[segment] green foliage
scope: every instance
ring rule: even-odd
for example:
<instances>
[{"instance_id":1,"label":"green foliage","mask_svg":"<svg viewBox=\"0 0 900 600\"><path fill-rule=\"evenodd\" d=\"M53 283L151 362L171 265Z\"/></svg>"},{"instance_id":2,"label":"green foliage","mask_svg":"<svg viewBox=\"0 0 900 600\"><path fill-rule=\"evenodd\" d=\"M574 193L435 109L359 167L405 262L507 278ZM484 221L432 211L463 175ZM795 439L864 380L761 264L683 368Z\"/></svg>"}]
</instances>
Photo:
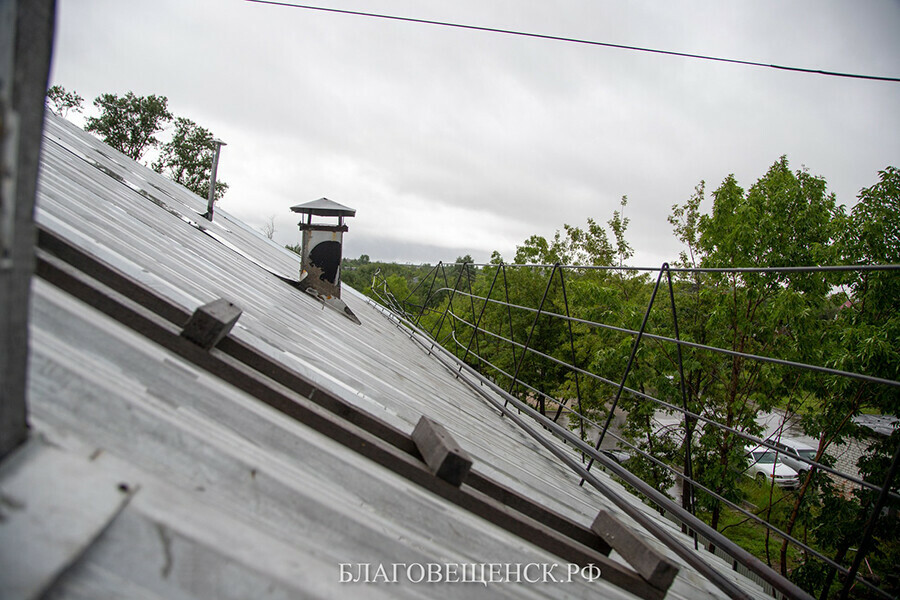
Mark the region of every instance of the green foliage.
<instances>
[{"instance_id":1,"label":"green foliage","mask_svg":"<svg viewBox=\"0 0 900 600\"><path fill-rule=\"evenodd\" d=\"M457 257L454 264L450 267L449 272L450 281L456 288L467 292L471 292L471 287L476 278L477 272L477 268L473 266L474 261L470 254L468 255Z\"/></svg>"},{"instance_id":2,"label":"green foliage","mask_svg":"<svg viewBox=\"0 0 900 600\"><path fill-rule=\"evenodd\" d=\"M65 118L70 110L80 113L83 112L83 98L74 91L70 92L60 85L54 85L47 90L47 107L54 113Z\"/></svg>"},{"instance_id":3,"label":"green foliage","mask_svg":"<svg viewBox=\"0 0 900 600\"><path fill-rule=\"evenodd\" d=\"M149 148L158 146L159 142L155 136L173 117L167 107L167 97L152 95L140 97L130 91L122 97L115 94L102 94L94 100L94 104L100 111L100 117L87 117L85 130L99 134L106 143L134 160L139 160Z\"/></svg>"},{"instance_id":4,"label":"green foliage","mask_svg":"<svg viewBox=\"0 0 900 600\"><path fill-rule=\"evenodd\" d=\"M728 508L723 511L719 530L768 565L773 567L777 561L776 546L778 538L768 533L766 527L733 509ZM776 486L762 485L758 482L745 477L738 482L743 500L742 504L750 513L782 529L787 519L792 503L792 492L782 490ZM801 553L793 548L789 555L789 565L793 569L801 559Z\"/></svg>"},{"instance_id":5,"label":"green foliage","mask_svg":"<svg viewBox=\"0 0 900 600\"><path fill-rule=\"evenodd\" d=\"M171 178L203 198L208 198L211 172L216 150L213 133L189 119L181 117L175 118L175 127L170 140L162 144L156 136L174 117L168 109L167 97L152 95L140 97L129 91L124 97L109 93L98 96L93 102L101 114L86 118L86 130L100 135L104 142L135 160L140 160L149 148L161 147L160 155L152 165L153 169ZM48 101L55 113L72 108L80 111L81 97L67 92L60 85L48 89ZM227 183L216 179L215 200L221 200L228 188Z\"/></svg>"},{"instance_id":6,"label":"green foliage","mask_svg":"<svg viewBox=\"0 0 900 600\"><path fill-rule=\"evenodd\" d=\"M170 141L162 145L159 159L151 165L154 170L169 177L176 182L183 185L202 198L208 198L211 174L216 148L213 134L190 119L179 117L175 119L175 129ZM217 179L215 187L215 199L220 200L228 188L228 184Z\"/></svg>"},{"instance_id":7,"label":"green foliage","mask_svg":"<svg viewBox=\"0 0 900 600\"><path fill-rule=\"evenodd\" d=\"M824 181L803 171L792 172L784 156L746 192L731 175L714 191L711 215L698 214L706 189L702 181L687 204L674 207L670 220L676 235L688 248L681 256L683 263L697 263L703 267L778 267L832 263L836 255L833 237L837 212L833 195L827 194ZM772 356L817 364L815 354L821 332L817 325L828 307L829 279L819 274L784 272L694 275L679 286L683 338L739 353ZM770 410L778 400L787 397L802 398L809 394L796 373L738 356L685 351L688 406L738 431L758 435L761 430L756 420L757 412ZM745 441L719 428L705 427L699 431L694 462L697 479L732 502L740 500L739 475L743 468ZM717 527L720 505L716 500L702 496L700 506L712 512L711 523Z\"/></svg>"},{"instance_id":8,"label":"green foliage","mask_svg":"<svg viewBox=\"0 0 900 600\"><path fill-rule=\"evenodd\" d=\"M699 243L700 231L699 226L701 217L699 205L705 201L705 181L701 181L695 188L695 192L684 205L673 205L672 212L667 218L668 222L672 225L675 236L686 248L680 252L680 265L684 267L696 267L701 255Z\"/></svg>"},{"instance_id":9,"label":"green foliage","mask_svg":"<svg viewBox=\"0 0 900 600\"><path fill-rule=\"evenodd\" d=\"M633 249L627 242L625 238L625 233L630 220L624 216L624 210L627 204L627 196L623 196L620 203L621 211L614 211L613 218L607 222L614 235L616 242L616 252L618 259L618 266L624 265L627 260L633 256Z\"/></svg>"},{"instance_id":10,"label":"green foliage","mask_svg":"<svg viewBox=\"0 0 900 600\"><path fill-rule=\"evenodd\" d=\"M839 297L845 301L823 325L821 351L828 366L892 380L900 379L900 278L890 271L850 271L840 281L847 292ZM880 182L861 191L857 205L842 219L836 229L843 260L850 264L897 264L900 260L900 172L892 166L880 173ZM805 415L803 423L808 433L820 438L820 449L848 438L866 440L862 429L853 425L851 418L863 411L895 415L900 414L900 394L897 389L862 381L828 377L815 379L815 392L822 400L817 410ZM849 560L874 507L875 492L857 489L849 499L827 490L817 497L823 508L817 524L816 541L821 547ZM880 584L891 594L900 594L900 583L896 575L896 565L900 559L900 504L891 498L885 510L878 514L872 551L867 556L868 564L878 576L887 576ZM900 433L872 441L858 464L862 477L878 485L884 483L891 458L900 446ZM810 562L797 572L797 581L818 589L827 586L834 595L842 585L831 571ZM894 479L893 491L900 489L900 481Z\"/></svg>"},{"instance_id":11,"label":"green foliage","mask_svg":"<svg viewBox=\"0 0 900 600\"><path fill-rule=\"evenodd\" d=\"M427 289L422 287L422 283L433 269L430 265L406 265L376 261L372 261L366 253L355 259L346 258L342 259L341 276L342 283L366 294L381 302L385 301L383 283L387 283L387 289L397 301L402 303L405 310L411 314L418 315L426 299ZM300 245L288 248L300 253Z\"/></svg>"}]
</instances>

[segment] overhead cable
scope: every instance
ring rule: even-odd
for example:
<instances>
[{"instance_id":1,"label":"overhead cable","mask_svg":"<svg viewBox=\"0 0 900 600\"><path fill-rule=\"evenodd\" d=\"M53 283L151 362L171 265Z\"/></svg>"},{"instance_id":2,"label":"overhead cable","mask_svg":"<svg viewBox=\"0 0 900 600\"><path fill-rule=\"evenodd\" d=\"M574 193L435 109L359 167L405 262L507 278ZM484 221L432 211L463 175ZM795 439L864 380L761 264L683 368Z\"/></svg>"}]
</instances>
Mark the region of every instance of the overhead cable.
<instances>
[{"instance_id":1,"label":"overhead cable","mask_svg":"<svg viewBox=\"0 0 900 600\"><path fill-rule=\"evenodd\" d=\"M900 82L900 78L832 71L781 65L666 50L559 36L464 24L400 16L298 4L273 0L245 0L253 3L374 18L415 23L534 38L649 53L750 66L770 68L778 70L847 78L894 82Z\"/></svg>"}]
</instances>

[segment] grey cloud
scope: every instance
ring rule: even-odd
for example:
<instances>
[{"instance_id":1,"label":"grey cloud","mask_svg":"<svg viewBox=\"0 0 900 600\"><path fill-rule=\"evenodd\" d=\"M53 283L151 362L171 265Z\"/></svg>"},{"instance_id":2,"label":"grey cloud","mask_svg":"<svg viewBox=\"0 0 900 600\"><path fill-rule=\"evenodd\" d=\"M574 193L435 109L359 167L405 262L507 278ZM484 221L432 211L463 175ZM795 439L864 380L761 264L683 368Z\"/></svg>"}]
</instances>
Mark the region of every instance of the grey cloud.
<instances>
[{"instance_id":1,"label":"grey cloud","mask_svg":"<svg viewBox=\"0 0 900 600\"><path fill-rule=\"evenodd\" d=\"M407 261L434 260L441 247L465 255L459 222L450 225L447 239L399 244L388 240L411 239L404 231L380 231L362 216L394 210L404 215L429 205L437 215L447 206L484 215L471 220L472 240L489 240L495 232L473 230L502 222L497 249L506 254L532 233L550 236L565 223L580 225L590 216L604 223L626 193L636 263L678 254L665 218L672 204L685 201L702 178L712 190L732 171L747 188L781 155L825 177L841 202L851 204L859 188L875 183L878 169L900 162L899 84L846 80L554 42L241 3L161 1L157 3L61 0L54 80L89 97L108 91L166 94L175 109L228 138L219 173L232 186L226 198L230 211L261 219L297 202L325 195L361 209L355 244L365 242ZM371 2L366 10L785 64L894 75L900 44L894 32L900 9L888 1L849 7L837 2L803 2L772 8L753 4L572 1L566 4L502 1L487 3ZM416 229L417 221L411 215L393 226ZM278 217L281 229L292 227L287 215Z\"/></svg>"}]
</instances>

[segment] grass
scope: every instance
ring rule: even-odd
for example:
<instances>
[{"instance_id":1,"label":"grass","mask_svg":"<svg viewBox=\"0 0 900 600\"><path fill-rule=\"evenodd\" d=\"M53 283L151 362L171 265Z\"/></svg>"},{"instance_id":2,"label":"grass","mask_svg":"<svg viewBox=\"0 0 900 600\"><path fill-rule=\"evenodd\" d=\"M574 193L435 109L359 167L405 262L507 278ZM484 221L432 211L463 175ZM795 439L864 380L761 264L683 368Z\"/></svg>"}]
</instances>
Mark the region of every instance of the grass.
<instances>
[{"instance_id":1,"label":"grass","mask_svg":"<svg viewBox=\"0 0 900 600\"><path fill-rule=\"evenodd\" d=\"M774 533L769 533L768 556L766 549L766 527L731 508L723 507L720 519L719 530L730 539L761 560L777 569L779 564L779 556L782 538ZM746 498L745 509L762 519L767 520L780 529L784 529L793 507L795 492L782 490L776 486L771 492L771 511L768 510L770 497L770 485L761 485L755 481L748 479L739 485ZM800 562L801 552L793 545L788 545L787 568L791 570ZM794 536L802 539L803 532L802 528L795 527Z\"/></svg>"}]
</instances>

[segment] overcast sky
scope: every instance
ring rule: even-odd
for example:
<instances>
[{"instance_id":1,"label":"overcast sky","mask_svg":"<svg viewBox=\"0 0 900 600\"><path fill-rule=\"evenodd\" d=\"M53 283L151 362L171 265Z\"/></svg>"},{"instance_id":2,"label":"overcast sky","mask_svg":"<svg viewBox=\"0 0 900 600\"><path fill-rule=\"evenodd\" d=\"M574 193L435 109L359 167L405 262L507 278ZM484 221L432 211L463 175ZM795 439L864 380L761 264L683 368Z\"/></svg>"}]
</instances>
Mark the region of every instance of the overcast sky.
<instances>
[{"instance_id":1,"label":"overcast sky","mask_svg":"<svg viewBox=\"0 0 900 600\"><path fill-rule=\"evenodd\" d=\"M103 92L165 95L174 114L191 118L224 140L218 175L231 186L220 207L259 229L274 215L277 242L299 242L293 205L325 197L357 209L345 238L345 256L414 263L448 261L467 253L484 262L495 249L511 262L517 245L533 234L551 236L566 223L583 227L588 217L606 223L625 194L634 265L653 266L677 258L679 247L666 220L672 205L687 200L700 179L713 191L730 172L747 189L783 154L795 169L823 176L841 204L852 205L859 190L875 183L881 168L900 165L900 83L837 78L561 42L227 0L59 0L52 81L84 96L87 114L97 114L90 101ZM651 2L591 0L457 0L450 2L399 0L321 0L323 6L825 70L900 77L900 3L895 0L774 2Z\"/></svg>"}]
</instances>

